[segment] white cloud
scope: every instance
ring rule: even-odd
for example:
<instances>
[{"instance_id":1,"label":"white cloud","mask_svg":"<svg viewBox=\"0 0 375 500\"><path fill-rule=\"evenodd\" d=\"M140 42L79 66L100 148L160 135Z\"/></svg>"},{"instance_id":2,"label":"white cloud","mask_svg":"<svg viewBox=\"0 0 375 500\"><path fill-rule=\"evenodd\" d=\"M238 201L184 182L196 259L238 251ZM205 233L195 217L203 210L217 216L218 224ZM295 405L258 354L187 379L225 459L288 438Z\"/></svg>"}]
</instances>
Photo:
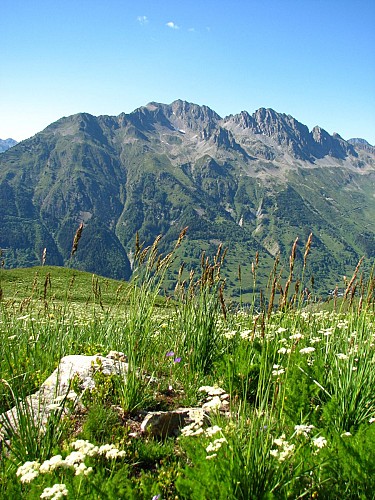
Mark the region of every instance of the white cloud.
<instances>
[{"instance_id":1,"label":"white cloud","mask_svg":"<svg viewBox=\"0 0 375 500\"><path fill-rule=\"evenodd\" d=\"M180 27L173 22L171 21L167 23L166 22L166 26L167 26L172 29L176 30L180 29L178 28Z\"/></svg>"},{"instance_id":2,"label":"white cloud","mask_svg":"<svg viewBox=\"0 0 375 500\"><path fill-rule=\"evenodd\" d=\"M138 16L137 19L138 22L142 25L148 24L149 20L148 20L147 16Z\"/></svg>"}]
</instances>

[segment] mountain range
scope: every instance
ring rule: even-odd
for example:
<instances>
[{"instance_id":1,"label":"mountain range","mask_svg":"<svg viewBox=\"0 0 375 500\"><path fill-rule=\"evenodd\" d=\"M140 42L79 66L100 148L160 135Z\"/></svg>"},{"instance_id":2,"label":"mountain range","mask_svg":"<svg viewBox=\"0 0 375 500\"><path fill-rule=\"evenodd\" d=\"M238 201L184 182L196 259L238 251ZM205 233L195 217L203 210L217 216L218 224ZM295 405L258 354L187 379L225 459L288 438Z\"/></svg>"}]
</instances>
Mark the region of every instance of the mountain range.
<instances>
[{"instance_id":1,"label":"mountain range","mask_svg":"<svg viewBox=\"0 0 375 500\"><path fill-rule=\"evenodd\" d=\"M0 153L1 153L12 147L17 144L17 143L18 142L13 139L9 138L4 140L2 139L0 139Z\"/></svg>"},{"instance_id":2,"label":"mountain range","mask_svg":"<svg viewBox=\"0 0 375 500\"><path fill-rule=\"evenodd\" d=\"M127 279L131 276L135 234L147 245L162 233L161 250L168 251L182 228L188 226L187 238L179 251L179 260L192 268L199 263L202 250L212 255L221 242L228 250L225 269L228 289L234 297L238 294L238 268L242 269L242 288L246 293L252 289L251 266L257 252L259 256L258 281L264 284L276 256L280 256L281 265L288 269L288 257L294 240L298 237L297 256L301 263L308 234L314 233L308 269L309 276L313 276L316 289L324 293L342 281L342 277L351 273L363 254L369 268L375 256L375 148L362 139L345 140L337 134L331 135L317 125L311 130L291 116L264 107L251 114L245 111L222 118L208 107L177 100L168 105L152 102L128 114L95 116L82 113L62 118L31 138L17 144L0 155L0 211L2 218L0 241L7 267L39 265L43 249L47 249L47 263L53 265L69 265L114 278ZM81 221L85 224L77 253L71 258L70 253L74 234Z\"/></svg>"}]
</instances>

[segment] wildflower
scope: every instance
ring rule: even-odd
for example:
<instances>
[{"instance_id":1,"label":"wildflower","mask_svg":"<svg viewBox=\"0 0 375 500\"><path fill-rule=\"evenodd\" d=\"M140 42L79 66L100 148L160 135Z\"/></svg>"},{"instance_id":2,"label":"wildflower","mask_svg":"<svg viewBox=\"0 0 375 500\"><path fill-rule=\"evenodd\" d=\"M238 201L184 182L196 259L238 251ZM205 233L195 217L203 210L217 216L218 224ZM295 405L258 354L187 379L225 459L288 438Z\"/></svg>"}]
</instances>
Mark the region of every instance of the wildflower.
<instances>
[{"instance_id":1,"label":"wildflower","mask_svg":"<svg viewBox=\"0 0 375 500\"><path fill-rule=\"evenodd\" d=\"M208 436L212 436L217 433L221 431L223 429L216 425L212 426L214 427L208 427L205 432L206 435Z\"/></svg>"},{"instance_id":2,"label":"wildflower","mask_svg":"<svg viewBox=\"0 0 375 500\"><path fill-rule=\"evenodd\" d=\"M224 438L219 438L217 439L216 439L206 447L206 449L207 453L214 452L218 451L224 442L226 442L226 439Z\"/></svg>"},{"instance_id":3,"label":"wildflower","mask_svg":"<svg viewBox=\"0 0 375 500\"><path fill-rule=\"evenodd\" d=\"M100 455L104 455L109 451L116 448L115 445L111 444L104 444L106 445L101 445L98 450L98 454Z\"/></svg>"},{"instance_id":4,"label":"wildflower","mask_svg":"<svg viewBox=\"0 0 375 500\"><path fill-rule=\"evenodd\" d=\"M82 462L85 460L86 455L80 451L73 451L65 458L64 463L67 466L74 466L74 464Z\"/></svg>"},{"instance_id":5,"label":"wildflower","mask_svg":"<svg viewBox=\"0 0 375 500\"><path fill-rule=\"evenodd\" d=\"M112 450L107 451L105 455L108 460L112 459L114 460L118 458L123 458L126 454L126 452L125 451L121 451L116 448L110 449Z\"/></svg>"},{"instance_id":6,"label":"wildflower","mask_svg":"<svg viewBox=\"0 0 375 500\"><path fill-rule=\"evenodd\" d=\"M87 456L92 457L97 455L99 450L99 448L88 441L84 440L80 439L82 440L77 440L72 443L71 442L71 447L76 450L81 452Z\"/></svg>"},{"instance_id":7,"label":"wildflower","mask_svg":"<svg viewBox=\"0 0 375 500\"><path fill-rule=\"evenodd\" d=\"M166 357L173 357L175 355L174 351L170 351L166 353Z\"/></svg>"},{"instance_id":8,"label":"wildflower","mask_svg":"<svg viewBox=\"0 0 375 500\"><path fill-rule=\"evenodd\" d=\"M247 340L252 333L252 330L244 330L244 331L240 333L241 338L245 340L246 338Z\"/></svg>"},{"instance_id":9,"label":"wildflower","mask_svg":"<svg viewBox=\"0 0 375 500\"><path fill-rule=\"evenodd\" d=\"M321 338L317 337L313 337L310 339L310 343L312 344L316 343L321 342Z\"/></svg>"},{"instance_id":10,"label":"wildflower","mask_svg":"<svg viewBox=\"0 0 375 500\"><path fill-rule=\"evenodd\" d=\"M217 455L218 454L214 453L210 455L208 455L207 454L206 459L209 460L217 456Z\"/></svg>"},{"instance_id":11,"label":"wildflower","mask_svg":"<svg viewBox=\"0 0 375 500\"><path fill-rule=\"evenodd\" d=\"M280 354L287 354L291 353L291 349L285 348L286 347L281 347L277 352Z\"/></svg>"},{"instance_id":12,"label":"wildflower","mask_svg":"<svg viewBox=\"0 0 375 500\"><path fill-rule=\"evenodd\" d=\"M276 438L273 442L277 445L279 449L271 449L269 454L281 462L283 461L290 456L293 452L295 448L295 444L289 444L285 439L285 434L281 434L280 438Z\"/></svg>"},{"instance_id":13,"label":"wildflower","mask_svg":"<svg viewBox=\"0 0 375 500\"><path fill-rule=\"evenodd\" d=\"M203 423L204 422L193 422L193 423L186 426L181 429L181 432L183 436L194 436L199 435L204 433L204 431L202 427Z\"/></svg>"},{"instance_id":14,"label":"wildflower","mask_svg":"<svg viewBox=\"0 0 375 500\"><path fill-rule=\"evenodd\" d=\"M32 481L33 479L39 475L40 464L36 461L27 461L21 466L17 469L16 475L21 476L19 480L23 483L28 483Z\"/></svg>"},{"instance_id":15,"label":"wildflower","mask_svg":"<svg viewBox=\"0 0 375 500\"><path fill-rule=\"evenodd\" d=\"M327 442L327 440L322 436L314 438L312 440L313 445L320 449L326 446Z\"/></svg>"},{"instance_id":16,"label":"wildflower","mask_svg":"<svg viewBox=\"0 0 375 500\"><path fill-rule=\"evenodd\" d=\"M337 353L336 355L338 359L343 360L349 359L348 358L348 356L346 354L342 353Z\"/></svg>"},{"instance_id":17,"label":"wildflower","mask_svg":"<svg viewBox=\"0 0 375 500\"><path fill-rule=\"evenodd\" d=\"M174 359L174 363L178 363L181 362L182 357L181 359L181 357L177 357Z\"/></svg>"},{"instance_id":18,"label":"wildflower","mask_svg":"<svg viewBox=\"0 0 375 500\"><path fill-rule=\"evenodd\" d=\"M202 408L209 410L212 409L212 410L220 408L222 404L221 400L219 396L214 396L212 399L207 402L203 404Z\"/></svg>"},{"instance_id":19,"label":"wildflower","mask_svg":"<svg viewBox=\"0 0 375 500\"><path fill-rule=\"evenodd\" d=\"M200 392L205 392L210 396L219 396L225 393L225 392L222 388L218 387L206 386L202 386L197 390Z\"/></svg>"},{"instance_id":20,"label":"wildflower","mask_svg":"<svg viewBox=\"0 0 375 500\"><path fill-rule=\"evenodd\" d=\"M65 484L58 484L58 483L50 487L45 488L40 497L41 499L45 498L49 498L52 500L57 500L63 497L68 495L68 491Z\"/></svg>"},{"instance_id":21,"label":"wildflower","mask_svg":"<svg viewBox=\"0 0 375 500\"><path fill-rule=\"evenodd\" d=\"M353 435L349 432L345 432L341 434L341 437L349 437Z\"/></svg>"},{"instance_id":22,"label":"wildflower","mask_svg":"<svg viewBox=\"0 0 375 500\"><path fill-rule=\"evenodd\" d=\"M305 337L300 333L298 332L294 334L289 337L289 339L294 340L299 340Z\"/></svg>"},{"instance_id":23,"label":"wildflower","mask_svg":"<svg viewBox=\"0 0 375 500\"><path fill-rule=\"evenodd\" d=\"M294 429L296 433L296 435L300 435L302 434L306 437L308 437L308 435L310 432L314 427L313 425L306 425L303 424L299 425L295 425Z\"/></svg>"},{"instance_id":24,"label":"wildflower","mask_svg":"<svg viewBox=\"0 0 375 500\"><path fill-rule=\"evenodd\" d=\"M333 327L328 327L330 328L323 329L318 331L318 332L324 334L322 335L327 336L332 335L333 331Z\"/></svg>"},{"instance_id":25,"label":"wildflower","mask_svg":"<svg viewBox=\"0 0 375 500\"><path fill-rule=\"evenodd\" d=\"M80 475L84 475L86 476L90 474L93 470L93 468L92 467L88 467L83 463L78 464L75 464L74 469L75 467L75 474L76 476Z\"/></svg>"},{"instance_id":26,"label":"wildflower","mask_svg":"<svg viewBox=\"0 0 375 500\"><path fill-rule=\"evenodd\" d=\"M51 472L57 468L65 465L65 461L63 460L61 455L57 455L52 457L48 460L46 460L41 464L40 469L39 469L42 474Z\"/></svg>"},{"instance_id":27,"label":"wildflower","mask_svg":"<svg viewBox=\"0 0 375 500\"><path fill-rule=\"evenodd\" d=\"M306 347L301 349L298 351L302 354L310 354L315 351L315 348L313 347Z\"/></svg>"},{"instance_id":28,"label":"wildflower","mask_svg":"<svg viewBox=\"0 0 375 500\"><path fill-rule=\"evenodd\" d=\"M281 365L273 365L273 369L272 374L273 376L277 376L282 374L285 373L285 369L281 367L279 366Z\"/></svg>"},{"instance_id":29,"label":"wildflower","mask_svg":"<svg viewBox=\"0 0 375 500\"><path fill-rule=\"evenodd\" d=\"M277 333L283 333L287 331L287 329L283 327L279 327L276 332Z\"/></svg>"},{"instance_id":30,"label":"wildflower","mask_svg":"<svg viewBox=\"0 0 375 500\"><path fill-rule=\"evenodd\" d=\"M40 474L38 470L30 470L20 477L20 481L23 483L29 483Z\"/></svg>"},{"instance_id":31,"label":"wildflower","mask_svg":"<svg viewBox=\"0 0 375 500\"><path fill-rule=\"evenodd\" d=\"M371 417L368 422L371 424L371 423L375 422L375 418L373 417Z\"/></svg>"},{"instance_id":32,"label":"wildflower","mask_svg":"<svg viewBox=\"0 0 375 500\"><path fill-rule=\"evenodd\" d=\"M237 331L233 330L231 331L225 331L223 335L224 335L225 338L230 339L234 337L237 333Z\"/></svg>"}]
</instances>

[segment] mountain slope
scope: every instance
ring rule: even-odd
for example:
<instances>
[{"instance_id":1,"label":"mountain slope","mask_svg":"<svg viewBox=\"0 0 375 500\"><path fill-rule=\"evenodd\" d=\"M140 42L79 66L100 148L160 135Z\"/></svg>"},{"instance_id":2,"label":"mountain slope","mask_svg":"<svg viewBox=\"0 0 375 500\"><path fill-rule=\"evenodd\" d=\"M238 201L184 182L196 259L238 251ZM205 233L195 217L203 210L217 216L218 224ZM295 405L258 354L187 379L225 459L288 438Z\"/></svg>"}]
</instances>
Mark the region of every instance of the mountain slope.
<instances>
[{"instance_id":1,"label":"mountain slope","mask_svg":"<svg viewBox=\"0 0 375 500\"><path fill-rule=\"evenodd\" d=\"M83 113L60 119L32 138L22 142L0 156L0 201L4 222L0 229L0 245L5 251L7 266L33 265L39 263L43 248L47 247L47 262L51 264L68 264L116 278L128 278L131 273L132 250L136 231L147 245L159 234L163 234L162 247L166 252L183 227L189 226L187 240L180 250L181 258L190 265L197 265L202 249L213 253L220 242L229 247L227 262L228 285L234 295L238 264L244 268L244 289L251 289L250 268L257 251L261 257L259 274L264 283L274 257L279 253L286 267L291 246L297 235L303 243L311 231L314 235L310 271L314 274L322 291L335 286L337 278L351 272L362 254L373 259L375 244L375 156L372 151L345 141L336 133L332 136L317 126L311 131L291 116L262 108L251 115L246 112L223 118L209 108L178 100L169 105L153 102L128 114L96 117ZM70 255L72 239L80 221L85 224L79 250L71 262ZM299 252L303 254L302 242Z\"/></svg>"}]
</instances>

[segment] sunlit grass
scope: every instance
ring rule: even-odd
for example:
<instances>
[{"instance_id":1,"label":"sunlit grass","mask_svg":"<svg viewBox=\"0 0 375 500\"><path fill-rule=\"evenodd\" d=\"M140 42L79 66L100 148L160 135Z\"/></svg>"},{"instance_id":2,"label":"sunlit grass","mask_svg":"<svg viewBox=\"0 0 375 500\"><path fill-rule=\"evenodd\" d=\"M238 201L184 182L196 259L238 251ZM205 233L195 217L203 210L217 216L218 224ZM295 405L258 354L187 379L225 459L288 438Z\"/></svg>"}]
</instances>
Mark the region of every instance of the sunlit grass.
<instances>
[{"instance_id":1,"label":"sunlit grass","mask_svg":"<svg viewBox=\"0 0 375 500\"><path fill-rule=\"evenodd\" d=\"M347 283L348 291L345 297L333 297L330 308L316 302L302 288L309 245L305 248L302 276L295 276L293 251L284 283L276 265L266 290L247 307L229 306L220 272L223 261L220 249L214 259L202 259L201 272L185 277L181 270L173 297L160 296L166 272L173 256L159 257L157 241L151 249L138 248L138 268L132 283L121 283L67 269L41 267L29 270L0 271L2 292L0 323L0 414L14 407L19 421L18 431L12 430L12 422L4 416L1 430L5 439L1 448L0 492L2 498L184 498L188 499L311 498L370 498L375 486L371 449L375 443L375 326L372 276L366 281L357 268ZM129 365L127 378L96 373L93 388L83 394L77 380L73 384L83 404L77 413L64 412L72 402L61 401L46 427L23 403L57 367L61 357L72 354L105 355L112 351L120 352ZM221 411L211 411L209 419L197 421L179 436L159 440L133 431L149 410L203 405L221 405ZM255 288L257 262L254 258L252 272ZM201 386L212 387L212 395L204 395Z\"/></svg>"}]
</instances>

